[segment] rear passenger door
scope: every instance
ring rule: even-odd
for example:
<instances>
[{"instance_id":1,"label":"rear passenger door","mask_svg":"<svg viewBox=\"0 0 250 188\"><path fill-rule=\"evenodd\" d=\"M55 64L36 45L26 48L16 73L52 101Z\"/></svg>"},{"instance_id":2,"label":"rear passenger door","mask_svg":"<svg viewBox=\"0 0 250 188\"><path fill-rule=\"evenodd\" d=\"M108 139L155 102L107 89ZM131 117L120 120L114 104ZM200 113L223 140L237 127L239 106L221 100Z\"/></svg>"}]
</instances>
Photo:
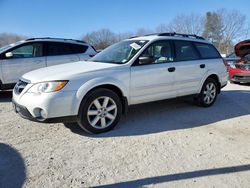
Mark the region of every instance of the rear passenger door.
<instances>
[{"instance_id":1,"label":"rear passenger door","mask_svg":"<svg viewBox=\"0 0 250 188\"><path fill-rule=\"evenodd\" d=\"M195 46L192 42L188 41L184 41L178 40L180 41L174 41L175 51L176 60L175 65L176 69L175 86L177 90L177 96L184 96L186 95L198 93L199 87L200 82L203 76L206 72L206 63L205 61L201 59L200 55Z\"/></svg>"},{"instance_id":2,"label":"rear passenger door","mask_svg":"<svg viewBox=\"0 0 250 188\"><path fill-rule=\"evenodd\" d=\"M46 58L47 66L49 66L61 64L75 62L79 61L80 59L75 48L74 49L74 44L72 44L61 42L47 42L46 49L47 54Z\"/></svg>"}]
</instances>

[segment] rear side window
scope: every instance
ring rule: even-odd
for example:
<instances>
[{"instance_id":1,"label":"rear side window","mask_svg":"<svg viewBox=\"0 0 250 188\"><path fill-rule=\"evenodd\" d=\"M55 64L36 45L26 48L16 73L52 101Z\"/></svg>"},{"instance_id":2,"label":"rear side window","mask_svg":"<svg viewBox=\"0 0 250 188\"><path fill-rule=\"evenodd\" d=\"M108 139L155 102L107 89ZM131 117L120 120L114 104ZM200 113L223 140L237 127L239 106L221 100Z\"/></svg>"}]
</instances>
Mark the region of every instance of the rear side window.
<instances>
[{"instance_id":1,"label":"rear side window","mask_svg":"<svg viewBox=\"0 0 250 188\"><path fill-rule=\"evenodd\" d=\"M81 53L85 53L88 48L88 46L84 45L73 44L69 44L71 49L72 54Z\"/></svg>"},{"instance_id":2,"label":"rear side window","mask_svg":"<svg viewBox=\"0 0 250 188\"><path fill-rule=\"evenodd\" d=\"M65 55L72 54L85 53L88 47L89 46L83 45L73 44L65 43L57 42L59 43L53 42L48 42L48 55L52 56L55 55Z\"/></svg>"},{"instance_id":3,"label":"rear side window","mask_svg":"<svg viewBox=\"0 0 250 188\"><path fill-rule=\"evenodd\" d=\"M175 48L177 61L183 61L194 60L199 59L199 56L196 50L192 44L191 42L187 41L174 41L175 45Z\"/></svg>"},{"instance_id":4,"label":"rear side window","mask_svg":"<svg viewBox=\"0 0 250 188\"><path fill-rule=\"evenodd\" d=\"M220 58L220 54L218 52L215 48L215 47L209 44L199 43L195 43L195 45L200 54L202 58Z\"/></svg>"}]
</instances>

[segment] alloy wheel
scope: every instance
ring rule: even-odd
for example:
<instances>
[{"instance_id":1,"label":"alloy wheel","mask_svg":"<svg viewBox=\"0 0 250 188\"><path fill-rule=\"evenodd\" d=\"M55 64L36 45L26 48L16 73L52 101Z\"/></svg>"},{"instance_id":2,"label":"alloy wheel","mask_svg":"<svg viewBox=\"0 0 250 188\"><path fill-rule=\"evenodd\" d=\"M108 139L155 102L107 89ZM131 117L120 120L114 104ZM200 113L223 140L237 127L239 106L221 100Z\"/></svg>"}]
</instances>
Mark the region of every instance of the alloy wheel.
<instances>
[{"instance_id":1,"label":"alloy wheel","mask_svg":"<svg viewBox=\"0 0 250 188\"><path fill-rule=\"evenodd\" d=\"M203 92L203 100L206 104L210 104L215 100L216 96L216 91L217 93L216 86L214 83L210 82L206 85L206 86Z\"/></svg>"},{"instance_id":2,"label":"alloy wheel","mask_svg":"<svg viewBox=\"0 0 250 188\"><path fill-rule=\"evenodd\" d=\"M111 125L114 121L117 115L117 106L114 100L111 98L107 96L101 96L103 97L99 97L92 102L89 106L87 113L87 118L90 125L95 128L99 129L103 129Z\"/></svg>"}]
</instances>

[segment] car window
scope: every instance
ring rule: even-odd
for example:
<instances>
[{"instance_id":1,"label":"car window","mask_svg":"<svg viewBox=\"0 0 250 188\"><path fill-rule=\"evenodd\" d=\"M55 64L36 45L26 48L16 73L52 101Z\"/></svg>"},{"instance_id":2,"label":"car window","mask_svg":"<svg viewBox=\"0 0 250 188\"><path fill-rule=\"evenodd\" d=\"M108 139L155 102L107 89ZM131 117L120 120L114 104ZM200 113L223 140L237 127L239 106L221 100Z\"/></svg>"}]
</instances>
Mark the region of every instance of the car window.
<instances>
[{"instance_id":1,"label":"car window","mask_svg":"<svg viewBox=\"0 0 250 188\"><path fill-rule=\"evenodd\" d=\"M193 60L199 59L199 56L192 44L191 42L187 41L174 41L175 45L176 57L178 61L182 61Z\"/></svg>"},{"instance_id":2,"label":"car window","mask_svg":"<svg viewBox=\"0 0 250 188\"><path fill-rule=\"evenodd\" d=\"M70 46L68 44L64 43L49 42L48 45L48 55L52 55L50 56L57 55L62 55L71 54Z\"/></svg>"},{"instance_id":3,"label":"car window","mask_svg":"<svg viewBox=\"0 0 250 188\"><path fill-rule=\"evenodd\" d=\"M171 45L172 44L168 41L160 41L152 44L142 53L141 57L151 57L153 60L152 64L153 63L163 63L172 62L174 60L173 55L173 51Z\"/></svg>"},{"instance_id":4,"label":"car window","mask_svg":"<svg viewBox=\"0 0 250 188\"><path fill-rule=\"evenodd\" d=\"M32 43L34 44L30 44L24 45L15 49L11 51L13 55L13 58L24 58L37 57L41 57L43 54L43 45L40 43Z\"/></svg>"},{"instance_id":5,"label":"car window","mask_svg":"<svg viewBox=\"0 0 250 188\"><path fill-rule=\"evenodd\" d=\"M202 58L220 58L220 56L217 50L213 46L209 44L199 43L195 43L195 45L197 48Z\"/></svg>"},{"instance_id":6,"label":"car window","mask_svg":"<svg viewBox=\"0 0 250 188\"><path fill-rule=\"evenodd\" d=\"M48 42L48 55L52 56L55 55L66 55L70 54L85 53L88 48L88 46L84 45L73 44L58 42Z\"/></svg>"},{"instance_id":7,"label":"car window","mask_svg":"<svg viewBox=\"0 0 250 188\"><path fill-rule=\"evenodd\" d=\"M72 44L70 44L71 52L73 54L81 53L85 53L87 51L88 47L89 46L84 45Z\"/></svg>"},{"instance_id":8,"label":"car window","mask_svg":"<svg viewBox=\"0 0 250 188\"><path fill-rule=\"evenodd\" d=\"M126 63L132 59L141 49L145 45L146 45L148 41L146 40L125 40L112 45L103 50L92 58L88 60L91 61L105 63L125 64Z\"/></svg>"}]
</instances>

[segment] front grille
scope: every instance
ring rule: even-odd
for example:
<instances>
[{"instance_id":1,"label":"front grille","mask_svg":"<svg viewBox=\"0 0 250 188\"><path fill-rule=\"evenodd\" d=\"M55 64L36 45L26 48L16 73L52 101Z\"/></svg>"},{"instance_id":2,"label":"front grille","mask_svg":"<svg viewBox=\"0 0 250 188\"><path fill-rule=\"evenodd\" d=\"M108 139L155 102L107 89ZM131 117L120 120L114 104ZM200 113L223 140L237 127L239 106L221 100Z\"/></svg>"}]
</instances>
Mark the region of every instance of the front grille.
<instances>
[{"instance_id":1,"label":"front grille","mask_svg":"<svg viewBox=\"0 0 250 188\"><path fill-rule=\"evenodd\" d=\"M246 71L250 70L250 64L236 64L236 66L235 64L236 68L243 70L248 70Z\"/></svg>"},{"instance_id":2,"label":"front grille","mask_svg":"<svg viewBox=\"0 0 250 188\"><path fill-rule=\"evenodd\" d=\"M15 93L19 95L24 89L28 84L27 82L20 80L19 80L15 86L14 91Z\"/></svg>"}]
</instances>

